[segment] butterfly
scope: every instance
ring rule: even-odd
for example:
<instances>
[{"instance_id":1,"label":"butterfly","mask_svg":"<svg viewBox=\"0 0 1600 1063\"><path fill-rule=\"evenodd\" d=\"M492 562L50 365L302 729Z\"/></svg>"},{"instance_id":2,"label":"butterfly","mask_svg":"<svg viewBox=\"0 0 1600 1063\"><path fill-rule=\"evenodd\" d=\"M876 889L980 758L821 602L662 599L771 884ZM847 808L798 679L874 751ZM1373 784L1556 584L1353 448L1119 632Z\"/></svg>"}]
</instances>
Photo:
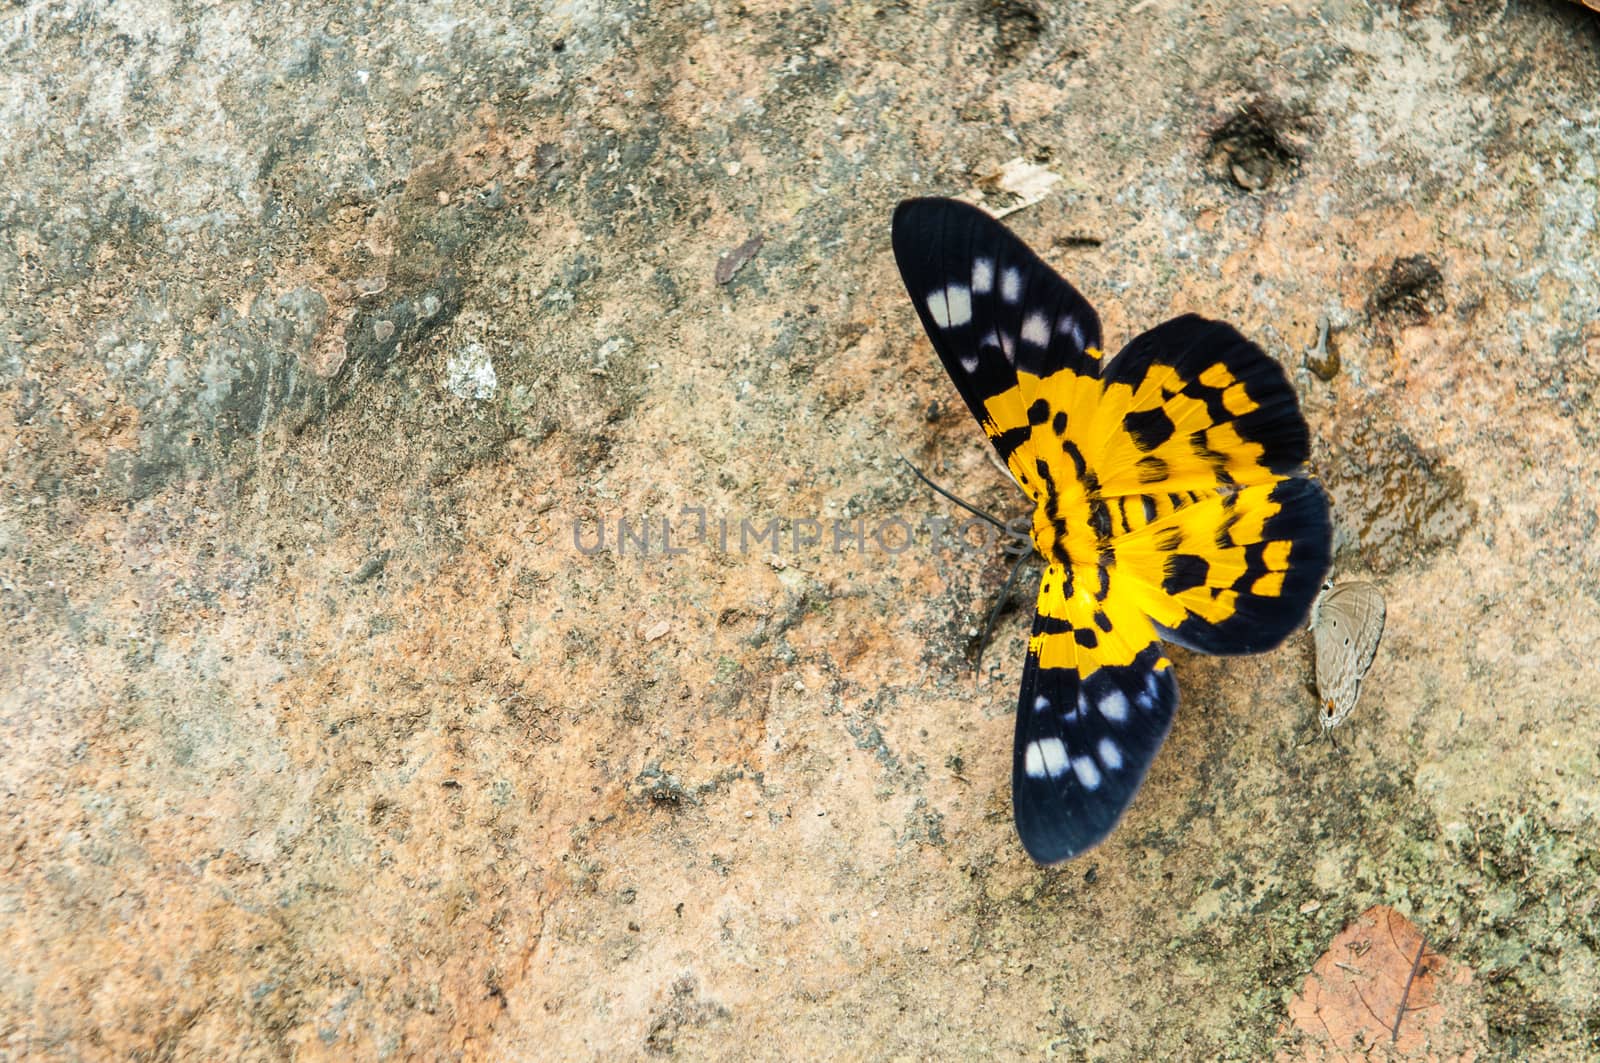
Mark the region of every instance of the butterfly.
<instances>
[{"instance_id":1,"label":"butterfly","mask_svg":"<svg viewBox=\"0 0 1600 1063\"><path fill-rule=\"evenodd\" d=\"M1321 710L1319 717L1324 731L1331 731L1349 716L1358 701L1361 682L1370 668L1383 632L1386 614L1385 600L1377 586L1369 582L1353 581L1335 585L1328 580L1313 604L1310 623L1314 641L1317 686Z\"/></svg>"},{"instance_id":2,"label":"butterfly","mask_svg":"<svg viewBox=\"0 0 1600 1063\"><path fill-rule=\"evenodd\" d=\"M912 199L894 211L891 240L898 267L924 328L950 377L1015 480L1033 503L1032 540L1044 563L1019 695L1012 772L1013 815L1022 846L1038 864L1068 860L1103 840L1123 815L1169 731L1179 695L1163 640L1211 655L1254 653L1273 648L1302 625L1329 565L1331 533L1327 497L1305 470L1310 438L1294 392L1279 365L1227 324L1186 314L1146 331L1109 359L1102 350L1099 320L1090 303L1005 227L971 205L948 199Z\"/></svg>"}]
</instances>

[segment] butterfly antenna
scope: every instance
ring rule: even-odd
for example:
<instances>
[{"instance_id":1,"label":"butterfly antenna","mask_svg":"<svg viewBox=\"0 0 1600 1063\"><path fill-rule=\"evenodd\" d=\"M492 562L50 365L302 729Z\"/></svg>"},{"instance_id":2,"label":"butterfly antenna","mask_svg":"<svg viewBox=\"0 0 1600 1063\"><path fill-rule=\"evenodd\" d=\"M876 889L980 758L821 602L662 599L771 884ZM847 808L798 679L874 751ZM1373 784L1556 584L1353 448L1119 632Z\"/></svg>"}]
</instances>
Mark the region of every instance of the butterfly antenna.
<instances>
[{"instance_id":1,"label":"butterfly antenna","mask_svg":"<svg viewBox=\"0 0 1600 1063\"><path fill-rule=\"evenodd\" d=\"M973 515L986 521L1001 531L1006 531L1005 525L999 520L990 514L959 498L929 479L921 470L902 455L900 460L927 486L948 500L953 502Z\"/></svg>"},{"instance_id":2,"label":"butterfly antenna","mask_svg":"<svg viewBox=\"0 0 1600 1063\"><path fill-rule=\"evenodd\" d=\"M1011 589L1020 571L1030 555L1022 554L1012 569L989 616L979 642L974 664L975 672L981 671L981 658L992 634L999 616L1009 597Z\"/></svg>"}]
</instances>

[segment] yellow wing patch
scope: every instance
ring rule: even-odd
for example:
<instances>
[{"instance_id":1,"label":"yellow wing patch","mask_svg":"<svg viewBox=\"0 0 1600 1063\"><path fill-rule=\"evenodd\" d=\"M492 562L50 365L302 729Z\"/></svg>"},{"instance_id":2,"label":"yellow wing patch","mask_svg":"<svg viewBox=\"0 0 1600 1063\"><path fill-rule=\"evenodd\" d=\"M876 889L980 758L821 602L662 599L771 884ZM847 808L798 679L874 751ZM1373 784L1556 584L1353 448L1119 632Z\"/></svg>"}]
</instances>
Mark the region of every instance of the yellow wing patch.
<instances>
[{"instance_id":1,"label":"yellow wing patch","mask_svg":"<svg viewBox=\"0 0 1600 1063\"><path fill-rule=\"evenodd\" d=\"M1085 679L1102 667L1130 667L1145 649L1160 640L1148 613L1141 609L1135 587L1127 573L1112 573L1110 590L1101 599L1098 569L1087 569L1072 573L1061 565L1048 566L1041 580L1037 611L1046 623L1038 623L1028 649L1041 668L1074 668Z\"/></svg>"}]
</instances>

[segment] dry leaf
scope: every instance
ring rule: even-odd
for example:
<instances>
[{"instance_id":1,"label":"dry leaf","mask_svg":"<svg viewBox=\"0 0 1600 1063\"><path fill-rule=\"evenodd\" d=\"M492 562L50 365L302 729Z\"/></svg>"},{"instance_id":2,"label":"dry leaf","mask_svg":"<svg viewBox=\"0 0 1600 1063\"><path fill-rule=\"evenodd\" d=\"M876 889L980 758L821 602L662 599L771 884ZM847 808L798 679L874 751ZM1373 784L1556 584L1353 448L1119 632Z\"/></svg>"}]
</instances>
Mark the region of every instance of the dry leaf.
<instances>
[{"instance_id":1,"label":"dry leaf","mask_svg":"<svg viewBox=\"0 0 1600 1063\"><path fill-rule=\"evenodd\" d=\"M727 253L719 257L714 273L714 279L718 285L727 285L745 264L754 258L764 242L764 236L757 234Z\"/></svg>"},{"instance_id":2,"label":"dry leaf","mask_svg":"<svg viewBox=\"0 0 1600 1063\"><path fill-rule=\"evenodd\" d=\"M1284 1036L1301 1035L1293 1051L1280 1052L1277 1059L1337 1059L1379 1051L1372 1058L1474 1060L1484 1039L1483 1020L1468 991L1474 972L1429 947L1420 931L1395 909L1380 905L1369 909L1337 935L1289 1006Z\"/></svg>"},{"instance_id":3,"label":"dry leaf","mask_svg":"<svg viewBox=\"0 0 1600 1063\"><path fill-rule=\"evenodd\" d=\"M967 198L997 218L1002 218L1043 200L1052 188L1063 179L1060 175L1019 156L1003 163L999 170L981 177L977 184L991 192L997 191L1008 201L1003 206L985 202L982 193Z\"/></svg>"}]
</instances>

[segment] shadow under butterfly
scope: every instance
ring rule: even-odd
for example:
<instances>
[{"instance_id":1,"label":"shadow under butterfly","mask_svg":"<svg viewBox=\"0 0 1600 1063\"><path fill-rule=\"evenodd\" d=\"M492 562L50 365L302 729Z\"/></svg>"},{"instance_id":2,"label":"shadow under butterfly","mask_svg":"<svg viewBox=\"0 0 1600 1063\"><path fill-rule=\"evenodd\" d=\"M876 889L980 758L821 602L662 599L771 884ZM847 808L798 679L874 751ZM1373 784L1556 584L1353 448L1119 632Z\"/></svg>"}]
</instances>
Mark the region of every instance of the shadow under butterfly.
<instances>
[{"instance_id":1,"label":"shadow under butterfly","mask_svg":"<svg viewBox=\"0 0 1600 1063\"><path fill-rule=\"evenodd\" d=\"M1212 655L1254 653L1274 648L1303 624L1329 565L1331 533L1326 495L1305 471L1310 438L1294 392L1279 365L1228 325L1191 315L1175 318L1135 338L1114 358L1103 355L1098 317L1086 300L1005 227L973 206L947 199L914 199L896 208L891 232L895 257L912 302L947 372L1018 485L1033 503L1032 540L1044 563L1019 696L1012 771L1014 823L1026 852L1042 865L1068 859L1103 840L1126 811L1171 726L1178 686L1162 640Z\"/></svg>"}]
</instances>

